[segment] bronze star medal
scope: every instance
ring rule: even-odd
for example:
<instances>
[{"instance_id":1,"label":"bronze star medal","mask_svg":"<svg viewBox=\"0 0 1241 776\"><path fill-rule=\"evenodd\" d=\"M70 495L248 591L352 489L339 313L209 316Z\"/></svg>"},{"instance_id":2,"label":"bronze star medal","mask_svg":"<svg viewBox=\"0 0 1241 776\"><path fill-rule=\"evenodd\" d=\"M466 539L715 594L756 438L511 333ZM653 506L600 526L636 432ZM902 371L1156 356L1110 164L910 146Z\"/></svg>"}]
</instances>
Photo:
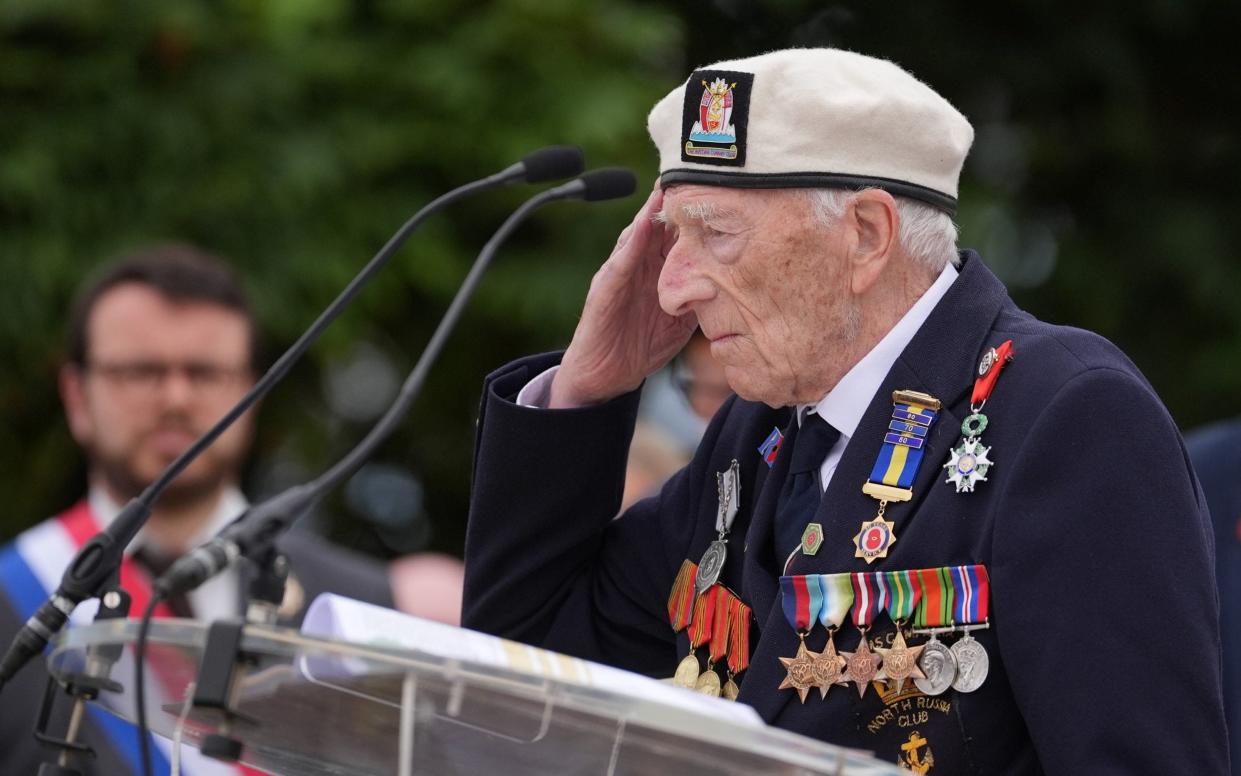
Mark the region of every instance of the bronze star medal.
<instances>
[{"instance_id":1,"label":"bronze star medal","mask_svg":"<svg viewBox=\"0 0 1241 776\"><path fill-rule=\"evenodd\" d=\"M816 683L814 666L816 659L821 655L806 649L803 635L796 654L793 658L780 657L780 661L787 670L787 676L780 685L778 689L795 689L798 693L801 702L804 703L807 693Z\"/></svg>"},{"instance_id":2,"label":"bronze star medal","mask_svg":"<svg viewBox=\"0 0 1241 776\"><path fill-rule=\"evenodd\" d=\"M833 639L830 634L826 649L815 657L813 668L814 676L814 684L820 692L821 700L825 698L831 685L841 683L842 677L846 663L845 659L838 654L835 647Z\"/></svg>"},{"instance_id":3,"label":"bronze star medal","mask_svg":"<svg viewBox=\"0 0 1241 776\"><path fill-rule=\"evenodd\" d=\"M845 683L855 682L858 689L859 697L863 697L866 689L871 681L876 678L882 659L880 655L871 651L864 632L857 650L851 653L847 652L841 653L846 661L845 671L841 678Z\"/></svg>"},{"instance_id":4,"label":"bronze star medal","mask_svg":"<svg viewBox=\"0 0 1241 776\"><path fill-rule=\"evenodd\" d=\"M883 657L883 670L890 687L894 686L896 691L900 692L906 679L922 679L926 678L924 674L920 669L917 662L925 646L907 647L902 631L898 628L893 644L889 649L877 648L877 652Z\"/></svg>"}]
</instances>

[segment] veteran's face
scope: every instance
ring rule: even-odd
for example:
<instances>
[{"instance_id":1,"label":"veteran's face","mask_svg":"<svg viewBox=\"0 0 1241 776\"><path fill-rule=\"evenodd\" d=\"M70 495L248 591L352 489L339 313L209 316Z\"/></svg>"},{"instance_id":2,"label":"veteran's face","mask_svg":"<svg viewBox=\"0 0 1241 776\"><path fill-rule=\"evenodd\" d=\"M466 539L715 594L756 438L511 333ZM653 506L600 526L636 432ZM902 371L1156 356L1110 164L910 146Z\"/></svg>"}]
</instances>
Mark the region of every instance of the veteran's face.
<instances>
[{"instance_id":1,"label":"veteran's face","mask_svg":"<svg viewBox=\"0 0 1241 776\"><path fill-rule=\"evenodd\" d=\"M666 223L665 261L658 285L661 308L672 316L695 312L703 333L711 342L711 354L723 365L730 387L743 398L776 406L817 402L843 376L846 345L856 337L859 318L842 257L847 246L837 230L828 230L816 219L805 196L794 190L740 190L709 186L671 186L664 195L663 216Z\"/></svg>"}]
</instances>

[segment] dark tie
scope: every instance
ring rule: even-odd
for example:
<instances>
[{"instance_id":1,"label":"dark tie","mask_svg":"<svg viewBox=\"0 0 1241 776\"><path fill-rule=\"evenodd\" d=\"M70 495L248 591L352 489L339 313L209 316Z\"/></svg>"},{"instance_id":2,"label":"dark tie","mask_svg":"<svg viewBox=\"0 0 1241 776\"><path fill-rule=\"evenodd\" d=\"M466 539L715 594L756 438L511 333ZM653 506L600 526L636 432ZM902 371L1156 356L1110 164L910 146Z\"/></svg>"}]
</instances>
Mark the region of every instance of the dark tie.
<instances>
[{"instance_id":1,"label":"dark tie","mask_svg":"<svg viewBox=\"0 0 1241 776\"><path fill-rule=\"evenodd\" d=\"M803 419L800 427L794 434L789 474L778 502L775 520L775 550L777 557L777 568L783 570L786 557L800 544L806 525L811 522L822 498L822 491L819 481L820 468L828 453L840 438L840 432L815 413L810 413Z\"/></svg>"},{"instance_id":2,"label":"dark tie","mask_svg":"<svg viewBox=\"0 0 1241 776\"><path fill-rule=\"evenodd\" d=\"M177 558L157 552L144 546L138 548L133 554L134 561L149 574L152 583L166 572ZM165 603L174 616L182 618L192 618L193 614L188 597L185 593L179 593L165 599Z\"/></svg>"}]
</instances>

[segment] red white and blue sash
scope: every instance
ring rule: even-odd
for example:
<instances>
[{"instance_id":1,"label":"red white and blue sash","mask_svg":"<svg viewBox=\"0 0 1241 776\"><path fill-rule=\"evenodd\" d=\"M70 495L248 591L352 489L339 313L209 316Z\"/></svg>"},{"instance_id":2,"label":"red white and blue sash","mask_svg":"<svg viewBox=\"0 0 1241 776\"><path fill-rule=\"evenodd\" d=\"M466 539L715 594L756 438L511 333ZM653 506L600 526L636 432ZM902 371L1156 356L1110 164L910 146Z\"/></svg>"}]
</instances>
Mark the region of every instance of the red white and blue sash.
<instances>
[{"instance_id":1,"label":"red white and blue sash","mask_svg":"<svg viewBox=\"0 0 1241 776\"><path fill-rule=\"evenodd\" d=\"M65 569L80 547L102 528L85 500L67 511L28 530L8 545L0 548L0 594L7 598L21 621L30 617L57 587ZM142 773L136 727L103 710L95 704L89 704L88 716L133 773ZM193 776L234 776L263 773L245 766L232 766L205 757L195 748L184 744L181 748L181 772ZM132 596L131 615L136 616L146 609L150 596L149 578L127 555L120 569L121 586ZM160 736L150 735L153 773L162 776L170 775L172 742ZM70 620L70 625L84 625L91 622L98 608L98 601L93 599L78 605ZM128 655L113 671L129 671L128 675L117 675L123 684L132 680L132 657ZM155 610L156 618L173 616L162 603ZM173 677L153 672L156 683L172 683Z\"/></svg>"}]
</instances>

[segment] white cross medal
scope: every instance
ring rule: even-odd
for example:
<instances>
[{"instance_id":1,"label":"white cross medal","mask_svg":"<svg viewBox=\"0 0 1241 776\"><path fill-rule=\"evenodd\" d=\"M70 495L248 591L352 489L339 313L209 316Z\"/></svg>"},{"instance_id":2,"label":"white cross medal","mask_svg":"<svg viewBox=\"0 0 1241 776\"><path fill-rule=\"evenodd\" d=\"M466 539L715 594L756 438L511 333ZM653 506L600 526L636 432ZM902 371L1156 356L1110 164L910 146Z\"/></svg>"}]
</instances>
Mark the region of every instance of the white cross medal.
<instances>
[{"instance_id":1,"label":"white cross medal","mask_svg":"<svg viewBox=\"0 0 1241 776\"><path fill-rule=\"evenodd\" d=\"M993 463L988 457L991 448L982 444L981 435L987 424L987 416L976 412L967 417L962 424L962 433L964 437L959 445L950 451L950 460L943 466L949 473L946 482L956 485L956 492L973 492L977 483L987 481L987 474Z\"/></svg>"},{"instance_id":2,"label":"white cross medal","mask_svg":"<svg viewBox=\"0 0 1241 776\"><path fill-rule=\"evenodd\" d=\"M994 387L1005 364L1012 360L1012 341L1010 340L985 352L980 362L970 405L971 414L964 419L961 427L962 439L958 446L951 450L949 461L942 467L948 471L946 482L955 486L957 493L974 492L977 483L987 481L987 476L994 463L988 456L992 448L982 443L981 435L988 425L988 417L981 412Z\"/></svg>"}]
</instances>

